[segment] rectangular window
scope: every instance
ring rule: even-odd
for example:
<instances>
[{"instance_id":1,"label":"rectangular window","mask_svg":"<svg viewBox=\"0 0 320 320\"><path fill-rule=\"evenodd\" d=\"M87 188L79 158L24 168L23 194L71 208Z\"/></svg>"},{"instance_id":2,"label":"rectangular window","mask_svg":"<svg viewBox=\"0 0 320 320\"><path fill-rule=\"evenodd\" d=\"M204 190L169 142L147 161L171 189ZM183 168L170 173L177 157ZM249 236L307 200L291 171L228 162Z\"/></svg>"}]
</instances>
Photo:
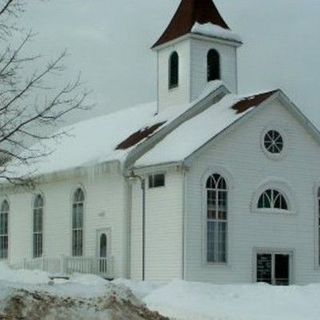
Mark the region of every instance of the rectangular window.
<instances>
[{"instance_id":1,"label":"rectangular window","mask_svg":"<svg viewBox=\"0 0 320 320\"><path fill-rule=\"evenodd\" d=\"M165 185L165 175L163 174L157 174L153 175L149 175L149 188L153 188L164 187Z\"/></svg>"},{"instance_id":2,"label":"rectangular window","mask_svg":"<svg viewBox=\"0 0 320 320\"><path fill-rule=\"evenodd\" d=\"M257 254L257 264L256 268L257 276L256 282L262 282L267 283L273 285L281 285L281 286L290 284L290 255L288 254L267 253Z\"/></svg>"},{"instance_id":3,"label":"rectangular window","mask_svg":"<svg viewBox=\"0 0 320 320\"><path fill-rule=\"evenodd\" d=\"M226 250L227 244L227 221L218 221L215 219L208 219L207 226L207 261L214 263L227 263L227 254Z\"/></svg>"}]
</instances>

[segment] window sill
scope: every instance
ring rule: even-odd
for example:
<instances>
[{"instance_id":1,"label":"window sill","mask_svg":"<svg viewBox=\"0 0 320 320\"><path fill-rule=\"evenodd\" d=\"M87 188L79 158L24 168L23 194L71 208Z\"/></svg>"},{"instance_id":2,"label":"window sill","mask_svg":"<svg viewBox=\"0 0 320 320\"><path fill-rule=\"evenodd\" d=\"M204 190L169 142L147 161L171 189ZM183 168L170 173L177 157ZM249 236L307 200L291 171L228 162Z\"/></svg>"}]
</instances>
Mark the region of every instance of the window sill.
<instances>
[{"instance_id":1,"label":"window sill","mask_svg":"<svg viewBox=\"0 0 320 320\"><path fill-rule=\"evenodd\" d=\"M294 211L290 210L272 209L257 209L252 211L252 213L256 215L269 215L286 216L295 216L298 214Z\"/></svg>"},{"instance_id":2,"label":"window sill","mask_svg":"<svg viewBox=\"0 0 320 320\"><path fill-rule=\"evenodd\" d=\"M216 262L218 263L214 262L204 262L204 264L202 264L206 267L208 267L212 268L210 267L223 268L229 268L230 266L231 265L227 262L223 263L222 262L220 263Z\"/></svg>"},{"instance_id":3,"label":"window sill","mask_svg":"<svg viewBox=\"0 0 320 320\"><path fill-rule=\"evenodd\" d=\"M150 190L156 190L161 189L159 190L164 189L167 187L165 186L160 186L158 187L148 187L148 190L152 191Z\"/></svg>"},{"instance_id":4,"label":"window sill","mask_svg":"<svg viewBox=\"0 0 320 320\"><path fill-rule=\"evenodd\" d=\"M179 88L179 85L173 85L175 86L170 86L168 87L169 91L174 91L174 90Z\"/></svg>"}]
</instances>

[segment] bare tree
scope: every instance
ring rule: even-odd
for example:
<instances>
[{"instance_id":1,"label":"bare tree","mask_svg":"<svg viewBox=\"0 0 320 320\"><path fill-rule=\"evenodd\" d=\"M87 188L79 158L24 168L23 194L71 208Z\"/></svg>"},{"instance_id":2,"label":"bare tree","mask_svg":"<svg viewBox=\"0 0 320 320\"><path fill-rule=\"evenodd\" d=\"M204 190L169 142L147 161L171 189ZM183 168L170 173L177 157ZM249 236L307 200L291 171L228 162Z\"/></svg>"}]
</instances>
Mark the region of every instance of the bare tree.
<instances>
[{"instance_id":1,"label":"bare tree","mask_svg":"<svg viewBox=\"0 0 320 320\"><path fill-rule=\"evenodd\" d=\"M38 159L47 155L51 151L41 147L41 141L57 138L65 132L54 133L65 115L75 110L89 108L85 103L88 92L81 90L80 77L71 82L66 83L59 88L54 85L61 82L64 69L63 61L66 56L66 52L62 52L58 57L39 68L41 56L28 54L26 47L33 37L32 33L20 29L18 23L20 15L24 12L26 3L22 0L0 0L0 48L0 178L15 184L28 183L32 182L32 174L26 170L19 170L23 167L27 167ZM59 81L53 79L60 76Z\"/></svg>"}]
</instances>

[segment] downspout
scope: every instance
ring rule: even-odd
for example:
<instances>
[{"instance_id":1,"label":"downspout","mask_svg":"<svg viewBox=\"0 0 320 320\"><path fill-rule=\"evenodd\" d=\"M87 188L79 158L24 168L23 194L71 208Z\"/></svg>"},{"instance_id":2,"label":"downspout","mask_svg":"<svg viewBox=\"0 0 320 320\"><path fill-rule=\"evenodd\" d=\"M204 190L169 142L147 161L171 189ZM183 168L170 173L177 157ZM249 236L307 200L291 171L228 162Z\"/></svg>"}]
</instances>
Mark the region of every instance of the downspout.
<instances>
[{"instance_id":1,"label":"downspout","mask_svg":"<svg viewBox=\"0 0 320 320\"><path fill-rule=\"evenodd\" d=\"M187 169L183 168L183 181L182 186L183 190L182 203L182 249L182 280L186 280L186 241L186 232L187 228L186 207L186 199L187 201L186 194L186 170Z\"/></svg>"},{"instance_id":2,"label":"downspout","mask_svg":"<svg viewBox=\"0 0 320 320\"><path fill-rule=\"evenodd\" d=\"M156 114L159 114L160 110L160 103L159 98L160 96L159 89L160 91L159 86L159 68L160 70L159 65L159 51L157 51L157 109Z\"/></svg>"},{"instance_id":3,"label":"downspout","mask_svg":"<svg viewBox=\"0 0 320 320\"><path fill-rule=\"evenodd\" d=\"M142 177L134 173L133 169L130 173L129 179L139 179L141 185L142 195L142 281L146 280L145 279L145 251L146 243L145 239L146 227L146 193L145 182L145 178Z\"/></svg>"},{"instance_id":4,"label":"downspout","mask_svg":"<svg viewBox=\"0 0 320 320\"><path fill-rule=\"evenodd\" d=\"M127 215L127 271L127 278L130 279L131 277L131 235L132 215L132 187L127 178L126 181L126 185L127 199L126 203L127 207L126 209Z\"/></svg>"}]
</instances>

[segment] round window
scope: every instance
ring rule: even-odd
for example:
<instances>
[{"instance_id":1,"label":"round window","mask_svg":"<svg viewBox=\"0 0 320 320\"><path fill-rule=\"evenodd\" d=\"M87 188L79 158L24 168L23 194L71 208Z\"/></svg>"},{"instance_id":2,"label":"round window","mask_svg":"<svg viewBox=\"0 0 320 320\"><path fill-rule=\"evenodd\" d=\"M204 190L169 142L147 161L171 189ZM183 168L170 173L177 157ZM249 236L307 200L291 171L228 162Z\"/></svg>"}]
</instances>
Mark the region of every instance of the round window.
<instances>
[{"instance_id":1,"label":"round window","mask_svg":"<svg viewBox=\"0 0 320 320\"><path fill-rule=\"evenodd\" d=\"M267 132L264 137L264 146L267 151L273 154L280 154L282 151L284 146L283 139L281 135L278 131L272 130L271 130Z\"/></svg>"}]
</instances>

